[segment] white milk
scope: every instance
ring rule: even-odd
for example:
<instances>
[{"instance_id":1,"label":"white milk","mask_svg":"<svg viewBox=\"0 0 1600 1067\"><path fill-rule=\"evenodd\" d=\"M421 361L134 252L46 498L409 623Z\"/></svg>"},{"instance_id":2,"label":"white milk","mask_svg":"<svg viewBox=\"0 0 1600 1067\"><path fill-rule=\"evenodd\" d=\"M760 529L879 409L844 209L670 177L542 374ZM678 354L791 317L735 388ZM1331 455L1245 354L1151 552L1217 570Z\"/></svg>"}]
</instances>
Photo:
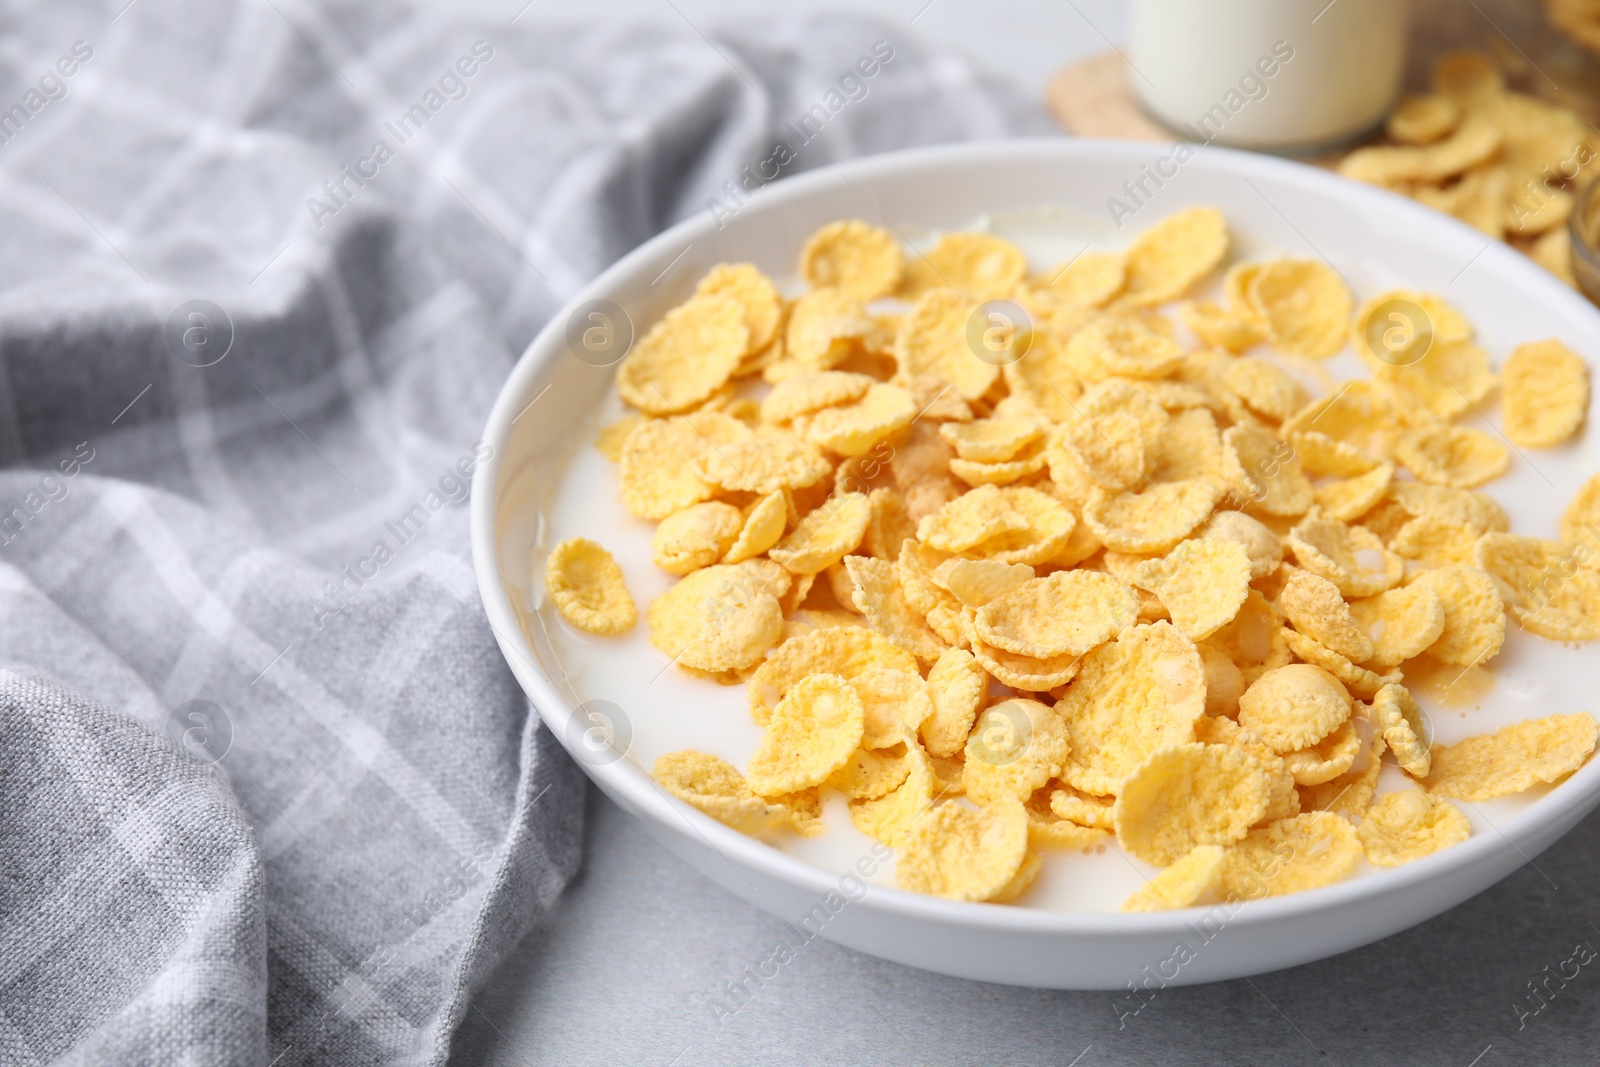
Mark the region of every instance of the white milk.
<instances>
[{"instance_id":1,"label":"white milk","mask_svg":"<svg viewBox=\"0 0 1600 1067\"><path fill-rule=\"evenodd\" d=\"M1409 3L1401 0L1133 0L1128 79L1147 111L1184 139L1239 147L1293 151L1325 147L1358 137L1377 125L1395 100L1403 73Z\"/></svg>"}]
</instances>

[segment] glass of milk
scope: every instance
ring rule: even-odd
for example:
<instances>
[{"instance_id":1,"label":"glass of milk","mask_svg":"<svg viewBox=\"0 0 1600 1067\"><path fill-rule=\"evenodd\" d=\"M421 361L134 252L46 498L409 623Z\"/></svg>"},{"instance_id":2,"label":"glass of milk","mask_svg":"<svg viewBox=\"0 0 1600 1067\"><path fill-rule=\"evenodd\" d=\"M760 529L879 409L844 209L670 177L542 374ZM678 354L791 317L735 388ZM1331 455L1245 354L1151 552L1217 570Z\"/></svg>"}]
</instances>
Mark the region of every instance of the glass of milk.
<instances>
[{"instance_id":1,"label":"glass of milk","mask_svg":"<svg viewBox=\"0 0 1600 1067\"><path fill-rule=\"evenodd\" d=\"M1180 136L1193 141L1285 152L1305 152L1331 148L1359 138L1380 124L1398 93L1403 79L1409 0L1132 0L1129 81L1148 112Z\"/></svg>"}]
</instances>

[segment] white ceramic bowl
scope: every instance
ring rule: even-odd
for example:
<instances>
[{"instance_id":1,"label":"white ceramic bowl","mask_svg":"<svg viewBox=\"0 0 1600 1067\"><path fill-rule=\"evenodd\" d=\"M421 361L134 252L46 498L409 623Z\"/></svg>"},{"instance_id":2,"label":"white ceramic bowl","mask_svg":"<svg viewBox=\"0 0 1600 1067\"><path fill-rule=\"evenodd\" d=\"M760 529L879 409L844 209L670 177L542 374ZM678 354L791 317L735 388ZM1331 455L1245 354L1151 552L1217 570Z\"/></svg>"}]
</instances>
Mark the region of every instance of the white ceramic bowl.
<instances>
[{"instance_id":1,"label":"white ceramic bowl","mask_svg":"<svg viewBox=\"0 0 1600 1067\"><path fill-rule=\"evenodd\" d=\"M591 721L574 713L577 694L540 621L530 551L552 534L545 513L575 455L592 440L597 410L609 395L613 368L592 366L569 353L567 334L572 311L595 298L612 301L645 325L686 296L701 273L715 262L751 260L776 275L788 272L805 237L822 222L855 216L909 233L968 225L980 217L1056 204L1077 227L1113 247L1147 224L1188 204L1221 206L1245 254L1274 251L1324 257L1352 280L1359 296L1398 284L1444 294L1471 317L1498 363L1515 343L1556 335L1582 353L1600 352L1600 313L1516 252L1442 215L1319 170L1260 156L1209 148L1176 167L1168 145L1056 140L945 147L872 158L785 180L764 190L720 228L709 214L689 219L629 254L597 279L530 344L502 391L482 436L495 455L476 472L472 503L473 550L480 592L501 648L541 716L603 790L675 854L740 897L793 923L810 914L808 929L853 948L929 970L980 980L1065 988L1121 988L1126 984L1187 984L1265 972L1355 948L1425 920L1493 884L1555 841L1600 801L1600 763L1592 762L1559 786L1487 813L1468 805L1478 831L1466 843L1398 869L1371 872L1326 888L1210 912L1211 937L1198 930L1203 911L1123 915L948 902L874 884L864 892L832 870L743 836L662 793L645 772L653 753L615 754L584 743ZM1452 738L1530 716L1584 707L1583 669L1594 653L1555 646L1531 650L1508 643L1516 686L1500 685L1471 717L1439 729ZM1556 516L1595 460L1586 442L1518 462L1501 496L1517 531L1552 536ZM1110 224L1110 197L1132 206L1123 182L1138 182L1148 167L1168 175L1122 232ZM614 666L638 672L650 652L636 641ZM665 662L658 654L645 665L655 675ZM589 533L611 545L607 530Z\"/></svg>"}]
</instances>

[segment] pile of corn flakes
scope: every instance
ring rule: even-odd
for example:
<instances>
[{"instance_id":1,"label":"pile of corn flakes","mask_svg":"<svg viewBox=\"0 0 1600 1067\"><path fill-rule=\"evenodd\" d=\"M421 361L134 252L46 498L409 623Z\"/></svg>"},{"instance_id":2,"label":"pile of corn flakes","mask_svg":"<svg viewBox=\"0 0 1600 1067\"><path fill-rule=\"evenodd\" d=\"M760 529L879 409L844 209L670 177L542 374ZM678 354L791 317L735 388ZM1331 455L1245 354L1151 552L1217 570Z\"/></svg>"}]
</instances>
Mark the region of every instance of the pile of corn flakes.
<instances>
[{"instance_id":1,"label":"pile of corn flakes","mask_svg":"<svg viewBox=\"0 0 1600 1067\"><path fill-rule=\"evenodd\" d=\"M1387 188L1465 221L1495 239L1505 239L1568 283L1575 284L1571 266L1568 221L1575 206L1571 188L1600 152L1600 134L1573 111L1530 95L1510 91L1489 55L1475 51L1459 51L1442 56L1433 70L1433 92L1402 99L1386 122L1385 133L1391 143L1357 149L1339 163L1338 171L1348 177Z\"/></svg>"},{"instance_id":2,"label":"pile of corn flakes","mask_svg":"<svg viewBox=\"0 0 1600 1067\"><path fill-rule=\"evenodd\" d=\"M1419 656L1466 671L1500 651L1508 618L1553 641L1600 637L1600 574L1583 548L1600 518L1600 478L1572 502L1559 541L1519 536L1482 486L1510 465L1501 437L1459 423L1498 390L1506 435L1524 449L1558 446L1582 428L1590 392L1585 363L1556 340L1520 346L1496 375L1469 322L1438 295L1391 291L1357 306L1341 276L1320 260L1274 259L1227 266L1217 300L1183 300L1175 321L1161 310L1225 268L1230 242L1221 212L1197 206L1156 223L1121 253L1092 252L1045 276L1031 276L1021 250L989 233L947 233L930 252L909 254L892 234L856 220L823 226L800 253L806 292L790 300L752 264L719 265L618 366L618 388L636 412L601 432L628 510L655 523L654 562L680 581L645 610L651 642L681 670L710 684L742 685L764 737L742 772L713 754L680 750L657 761L655 779L675 796L742 832L820 834L823 791L844 795L855 827L895 849L901 887L964 901L1012 901L1029 887L1045 850L1086 850L1112 842L1161 870L1123 906L1146 911L1315 888L1344 878L1361 859L1401 865L1468 838L1470 823L1452 801L1477 802L1557 781L1586 762L1598 731L1588 713L1552 715L1448 746L1434 746L1404 676ZM625 632L637 614L616 562L595 542L575 538L549 553L546 590L566 619L595 634ZM1353 342L1373 373L1315 398L1285 364L1311 368ZM1417 788L1376 796L1386 752Z\"/></svg>"}]
</instances>

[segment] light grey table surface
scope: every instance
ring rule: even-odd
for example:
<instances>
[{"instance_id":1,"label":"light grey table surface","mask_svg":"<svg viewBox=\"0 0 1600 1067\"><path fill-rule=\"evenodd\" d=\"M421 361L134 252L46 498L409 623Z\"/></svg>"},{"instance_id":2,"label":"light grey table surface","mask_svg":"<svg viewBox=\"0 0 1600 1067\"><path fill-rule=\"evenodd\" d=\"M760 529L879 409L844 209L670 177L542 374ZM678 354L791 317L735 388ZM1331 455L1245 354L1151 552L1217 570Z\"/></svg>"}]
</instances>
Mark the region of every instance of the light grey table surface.
<instances>
[{"instance_id":1,"label":"light grey table surface","mask_svg":"<svg viewBox=\"0 0 1600 1067\"><path fill-rule=\"evenodd\" d=\"M1488 892L1410 931L1328 960L1246 980L1164 991L1119 1029L1115 994L1025 989L953 979L882 961L817 939L730 1020L720 1020L711 1005L743 968L767 957L785 925L712 883L654 843L632 819L591 787L584 871L543 925L533 931L474 1001L457 1039L452 1066L785 1064L1162 1065L1368 1064L1461 1067L1600 1063L1600 957L1585 964L1537 1011L1528 984L1566 970L1578 944L1600 948L1600 815L1591 816L1571 834Z\"/></svg>"}]
</instances>

